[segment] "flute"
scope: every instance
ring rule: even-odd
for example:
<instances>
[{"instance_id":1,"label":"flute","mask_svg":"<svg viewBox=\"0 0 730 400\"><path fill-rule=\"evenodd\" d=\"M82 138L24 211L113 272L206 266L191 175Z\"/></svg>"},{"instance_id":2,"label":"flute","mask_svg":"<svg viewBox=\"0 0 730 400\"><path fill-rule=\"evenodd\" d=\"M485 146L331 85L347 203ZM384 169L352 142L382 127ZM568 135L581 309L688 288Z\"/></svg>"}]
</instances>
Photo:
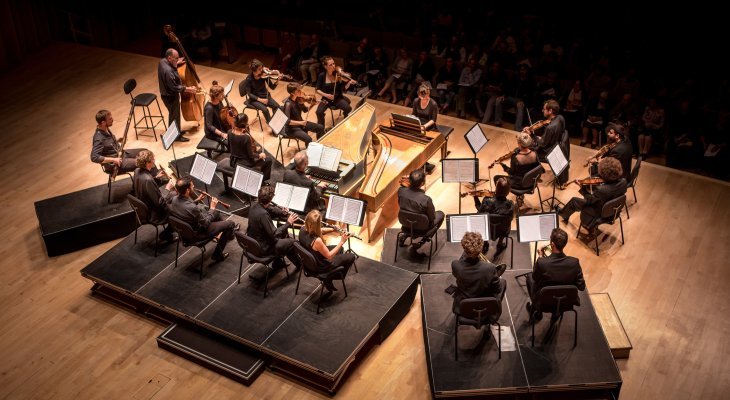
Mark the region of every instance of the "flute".
<instances>
[{"instance_id":1,"label":"flute","mask_svg":"<svg viewBox=\"0 0 730 400\"><path fill-rule=\"evenodd\" d=\"M362 241L363 239L356 235L344 229L338 227L334 225L328 223L323 220L322 219L321 224L325 227L330 228L340 233L348 236ZM296 220L302 224L305 222L298 214L286 210L282 207L273 203L269 204L276 207L285 212L289 215L295 216Z\"/></svg>"},{"instance_id":2,"label":"flute","mask_svg":"<svg viewBox=\"0 0 730 400\"><path fill-rule=\"evenodd\" d=\"M226 208L230 208L230 204L229 204L217 199L217 198L202 190L198 190L194 189L195 192L198 193L208 196L211 199L216 199L218 202L220 204Z\"/></svg>"}]
</instances>

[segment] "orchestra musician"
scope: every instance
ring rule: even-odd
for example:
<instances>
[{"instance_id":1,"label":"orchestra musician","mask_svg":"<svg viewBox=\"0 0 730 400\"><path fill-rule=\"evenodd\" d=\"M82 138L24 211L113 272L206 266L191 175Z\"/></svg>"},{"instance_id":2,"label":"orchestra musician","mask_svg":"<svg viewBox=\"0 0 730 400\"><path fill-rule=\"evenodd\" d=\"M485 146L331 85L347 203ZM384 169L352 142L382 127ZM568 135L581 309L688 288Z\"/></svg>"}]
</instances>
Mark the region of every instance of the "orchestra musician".
<instances>
[{"instance_id":1,"label":"orchestra musician","mask_svg":"<svg viewBox=\"0 0 730 400\"><path fill-rule=\"evenodd\" d=\"M510 155L510 163L509 167L500 161L500 164L506 173L508 173L508 179L511 188L528 189L522 186L522 181L525 174L537 167L540 163L536 152L532 149L533 141L531 135L525 132L520 132L517 137L517 143L519 148ZM506 177L503 175L496 175L494 178L495 183L501 178ZM521 197L518 197L518 205L521 201Z\"/></svg>"},{"instance_id":2,"label":"orchestra musician","mask_svg":"<svg viewBox=\"0 0 730 400\"><path fill-rule=\"evenodd\" d=\"M477 213L484 214L494 214L512 217L514 214L514 203L506 197L510 192L510 184L508 178L503 176L495 181L495 192L494 196L485 196L481 201L478 196L474 196L474 200ZM506 237L500 237L497 246L497 254L507 247L507 241ZM486 254L489 248L489 241L484 241L484 246L481 253ZM509 232L509 226L505 229ZM511 218L510 223L511 226Z\"/></svg>"},{"instance_id":3,"label":"orchestra musician","mask_svg":"<svg viewBox=\"0 0 730 400\"><path fill-rule=\"evenodd\" d=\"M436 122L439 108L437 102L430 97L430 87L424 84L421 84L418 89L418 99L413 103L412 114L417 117L424 128L428 130L437 130ZM428 174L430 174L434 169L436 165L427 162L425 167Z\"/></svg>"},{"instance_id":4,"label":"orchestra musician","mask_svg":"<svg viewBox=\"0 0 730 400\"><path fill-rule=\"evenodd\" d=\"M398 191L398 200L400 209L414 213L426 215L429 221L429 227L426 231L440 227L443 223L445 216L444 212L440 211L436 211L432 200L421 187L425 184L425 175L423 169L419 168L409 173L409 183L408 187L400 187ZM423 240L416 243L412 243L412 247L417 250L423 244ZM403 246L406 238L402 236L398 246Z\"/></svg>"},{"instance_id":5,"label":"orchestra musician","mask_svg":"<svg viewBox=\"0 0 730 400\"><path fill-rule=\"evenodd\" d=\"M248 116L242 113L237 115L234 121L234 125L229 132L228 137L228 145L230 149L230 164L234 169L237 164L250 168L254 168L262 172L264 181L269 181L270 179L273 162L271 158L267 156L263 149L251 136L248 123Z\"/></svg>"},{"instance_id":6,"label":"orchestra musician","mask_svg":"<svg viewBox=\"0 0 730 400\"><path fill-rule=\"evenodd\" d=\"M162 100L169 112L168 121L168 127L174 121L180 133L176 141L186 142L190 139L183 137L184 132L181 125L180 94L183 92L196 93L197 89L195 86L184 86L178 73L177 67L186 61L180 58L178 51L170 47L165 53L165 57L160 60L158 67L158 79L160 94Z\"/></svg>"},{"instance_id":7,"label":"orchestra musician","mask_svg":"<svg viewBox=\"0 0 730 400\"><path fill-rule=\"evenodd\" d=\"M330 108L342 110L344 116L347 117L351 111L350 99L343 95L343 92L353 85L357 84L355 79L344 78L345 82L339 73L332 57L326 56L321 60L326 70L319 74L316 84L316 92L321 98L320 103L316 110L317 123L323 126L325 125L325 111Z\"/></svg>"},{"instance_id":8,"label":"orchestra musician","mask_svg":"<svg viewBox=\"0 0 730 400\"><path fill-rule=\"evenodd\" d=\"M250 73L242 83L243 90L248 96L245 104L262 112L267 123L271 120L272 114L275 110L281 107L271 96L267 88L267 86L273 90L277 87L278 81L270 77L264 77L264 67L262 62L254 58L250 64ZM273 112L268 112L270 107Z\"/></svg>"},{"instance_id":9,"label":"orchestra musician","mask_svg":"<svg viewBox=\"0 0 730 400\"><path fill-rule=\"evenodd\" d=\"M541 162L546 162L546 158L549 151L556 145L560 145L567 157L568 155L569 143L561 143L562 138L565 130L565 120L563 116L559 115L560 109L559 103L555 99L551 99L544 102L542 110L545 119L529 127L525 127L522 131L534 135L538 128L536 126L544 127L542 135L538 136L534 136L534 143L539 158ZM569 169L566 167L558 178L559 187L562 189L567 182Z\"/></svg>"},{"instance_id":10,"label":"orchestra musician","mask_svg":"<svg viewBox=\"0 0 730 400\"><path fill-rule=\"evenodd\" d=\"M220 214L216 210L219 200L213 196L208 210L201 204L197 204L204 198L202 193L193 199L193 197L196 193L193 181L188 177L183 177L177 181L175 187L177 195L173 197L169 207L170 215L175 217L189 224L196 233L196 240L201 240L211 239L219 235L218 242L211 258L215 262L219 262L228 257L228 253L224 252L227 242L234 237L234 231L238 229L238 225L231 220L222 220Z\"/></svg>"},{"instance_id":11,"label":"orchestra musician","mask_svg":"<svg viewBox=\"0 0 730 400\"><path fill-rule=\"evenodd\" d=\"M291 81L287 86L288 97L284 104L283 111L289 119L286 129L287 136L295 138L304 142L306 148L312 140L307 132L315 132L318 141L325 133L323 124L306 121L302 116L302 112L308 112L309 108L313 106L314 97L306 97L302 90L302 85Z\"/></svg>"},{"instance_id":12,"label":"orchestra musician","mask_svg":"<svg viewBox=\"0 0 730 400\"><path fill-rule=\"evenodd\" d=\"M124 149L121 157L118 156L121 149L121 145L109 128L113 125L114 120L111 112L107 110L101 110L96 113L95 118L97 125L93 138L90 158L92 162L101 164L107 173L112 173L115 164L119 168L117 172L124 173L135 171L136 166L136 162L135 158L142 149ZM154 168L156 175L158 169Z\"/></svg>"},{"instance_id":13,"label":"orchestra musician","mask_svg":"<svg viewBox=\"0 0 730 400\"><path fill-rule=\"evenodd\" d=\"M579 192L584 198L573 197L562 210L559 206L554 207L565 224L567 223L570 216L577 211L581 211L581 222L588 227L589 233L588 237L593 238L596 232L596 227L595 223L600 217L603 205L608 201L625 194L627 189L627 181L622 177L623 175L621 164L616 158L610 157L606 157L601 160L598 165L598 173L604 183L593 187L582 186Z\"/></svg>"},{"instance_id":14,"label":"orchestra musician","mask_svg":"<svg viewBox=\"0 0 730 400\"><path fill-rule=\"evenodd\" d=\"M356 260L356 255L351 252L343 252L343 246L348 237L347 233L342 232L338 244L334 246L327 246L324 241L321 230L322 222L322 214L317 210L311 210L305 217L304 225L300 230L298 239L300 244L314 256L317 261L318 268L315 272L319 274L326 273L342 265L345 269L345 275ZM325 280L324 285L328 292L328 294L337 290L330 280Z\"/></svg>"},{"instance_id":15,"label":"orchestra musician","mask_svg":"<svg viewBox=\"0 0 730 400\"><path fill-rule=\"evenodd\" d=\"M458 313L461 301L469 298L490 297L495 297L501 302L506 292L506 282L500 277L506 269L506 264L502 264L498 267L488 261L480 259L480 254L484 242L480 233L466 232L461 241L464 252L460 259L451 262L452 273L456 280L457 289L454 293L452 309L454 313ZM497 320L500 314L494 316L493 322Z\"/></svg>"},{"instance_id":16,"label":"orchestra musician","mask_svg":"<svg viewBox=\"0 0 730 400\"><path fill-rule=\"evenodd\" d=\"M248 218L248 225L246 234L259 243L263 254L274 254L278 257L273 265L274 269L284 268L286 264L281 257L286 256L298 269L302 265L293 247L294 239L288 237L287 231L297 219L296 215L288 213L280 208L271 206L271 202L274 196L274 188L270 186L262 186L259 190L257 202L253 203L250 208ZM265 271L258 270L248 276L254 280L264 279ZM272 218L286 218L286 223L282 224L275 228ZM254 273L261 271L258 275Z\"/></svg>"},{"instance_id":17,"label":"orchestra musician","mask_svg":"<svg viewBox=\"0 0 730 400\"><path fill-rule=\"evenodd\" d=\"M612 123L607 126L606 130L608 141L609 150L598 160L591 162L590 169L591 176L596 176L598 172L597 164L599 160L608 157L616 158L621 164L624 179L629 180L631 171L632 157L633 150L631 141L626 139L624 127L620 124Z\"/></svg>"},{"instance_id":18,"label":"orchestra musician","mask_svg":"<svg viewBox=\"0 0 730 400\"><path fill-rule=\"evenodd\" d=\"M305 212L308 212L313 209L324 209L324 203L321 199L322 188L317 186L306 174L305 172L308 166L308 156L305 150L297 152L293 158L294 168L293 170L287 168L284 173L283 182L289 184L311 188L305 207Z\"/></svg>"},{"instance_id":19,"label":"orchestra musician","mask_svg":"<svg viewBox=\"0 0 730 400\"><path fill-rule=\"evenodd\" d=\"M530 316L530 320L534 319L538 321L542 319L542 314L539 310L538 295L541 289L546 286L563 285L574 285L581 291L585 290L585 283L579 260L577 258L566 255L563 250L568 241L567 233L560 228L556 228L551 231L550 242L552 253L548 256L538 258L535 262L534 270L526 275L528 293L532 301L526 304L527 311ZM551 318L554 321L558 319L559 315L553 314Z\"/></svg>"},{"instance_id":20,"label":"orchestra musician","mask_svg":"<svg viewBox=\"0 0 730 400\"><path fill-rule=\"evenodd\" d=\"M210 100L204 105L204 127L205 137L218 142L227 152L228 148L228 136L223 127L223 124L220 115L223 106L222 102L224 98L224 88L217 83L217 81L213 81L213 83L209 90L209 96Z\"/></svg>"},{"instance_id":21,"label":"orchestra musician","mask_svg":"<svg viewBox=\"0 0 730 400\"><path fill-rule=\"evenodd\" d=\"M155 176L151 171L155 169L156 162L154 154L148 150L141 150L136 158L136 168L134 172L133 187L133 194L147 206L149 213L149 222L156 224L167 224L163 231L159 236L159 240L168 242L173 241L173 230L171 224L167 223L168 215L168 206L174 195L174 182L166 177L165 172L161 170ZM167 180L164 195L159 186L165 179Z\"/></svg>"}]
</instances>

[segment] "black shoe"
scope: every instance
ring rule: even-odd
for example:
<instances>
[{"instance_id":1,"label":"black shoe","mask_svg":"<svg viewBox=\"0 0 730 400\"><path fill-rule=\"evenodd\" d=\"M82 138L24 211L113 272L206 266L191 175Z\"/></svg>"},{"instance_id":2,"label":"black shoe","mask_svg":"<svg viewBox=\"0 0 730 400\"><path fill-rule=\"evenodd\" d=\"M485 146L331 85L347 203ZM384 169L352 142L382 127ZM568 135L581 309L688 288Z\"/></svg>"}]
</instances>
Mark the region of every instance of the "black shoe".
<instances>
[{"instance_id":1,"label":"black shoe","mask_svg":"<svg viewBox=\"0 0 730 400\"><path fill-rule=\"evenodd\" d=\"M241 230L240 229L240 225L239 223L235 223L234 229L232 230L237 231Z\"/></svg>"},{"instance_id":2,"label":"black shoe","mask_svg":"<svg viewBox=\"0 0 730 400\"><path fill-rule=\"evenodd\" d=\"M554 205L553 209L558 215L563 223L566 224L568 223L568 218L566 218L561 214L563 209L559 206L558 205Z\"/></svg>"},{"instance_id":3,"label":"black shoe","mask_svg":"<svg viewBox=\"0 0 730 400\"><path fill-rule=\"evenodd\" d=\"M436 166L433 164L427 162L425 165L425 170L426 174L431 174L434 170Z\"/></svg>"},{"instance_id":4,"label":"black shoe","mask_svg":"<svg viewBox=\"0 0 730 400\"><path fill-rule=\"evenodd\" d=\"M229 253L227 252L225 252L221 254L214 254L211 259L215 262L220 262L226 259L229 255Z\"/></svg>"},{"instance_id":5,"label":"black shoe","mask_svg":"<svg viewBox=\"0 0 730 400\"><path fill-rule=\"evenodd\" d=\"M400 247L404 247L405 245L406 237L402 236L398 238L398 246Z\"/></svg>"},{"instance_id":6,"label":"black shoe","mask_svg":"<svg viewBox=\"0 0 730 400\"><path fill-rule=\"evenodd\" d=\"M338 291L338 290L333 284L331 281L325 281L324 283L325 289L326 289L331 292Z\"/></svg>"},{"instance_id":7,"label":"black shoe","mask_svg":"<svg viewBox=\"0 0 730 400\"><path fill-rule=\"evenodd\" d=\"M501 277L506 270L507 268L507 264L502 263L496 266L497 277Z\"/></svg>"},{"instance_id":8,"label":"black shoe","mask_svg":"<svg viewBox=\"0 0 730 400\"><path fill-rule=\"evenodd\" d=\"M181 135L177 137L176 141L183 142L188 142L191 140Z\"/></svg>"},{"instance_id":9,"label":"black shoe","mask_svg":"<svg viewBox=\"0 0 730 400\"><path fill-rule=\"evenodd\" d=\"M171 242L175 240L175 238L173 234L168 232L164 232L159 235L159 240L163 242Z\"/></svg>"},{"instance_id":10,"label":"black shoe","mask_svg":"<svg viewBox=\"0 0 730 400\"><path fill-rule=\"evenodd\" d=\"M497 244L497 251L500 252L505 249L506 249L507 245L507 239L505 238L500 238Z\"/></svg>"},{"instance_id":11,"label":"black shoe","mask_svg":"<svg viewBox=\"0 0 730 400\"><path fill-rule=\"evenodd\" d=\"M414 243L411 244L411 248L414 250L417 250L425 244L424 240L421 240L421 241Z\"/></svg>"},{"instance_id":12,"label":"black shoe","mask_svg":"<svg viewBox=\"0 0 730 400\"><path fill-rule=\"evenodd\" d=\"M486 240L483 244L483 246L481 252L482 255L486 255L488 252L489 248L489 244Z\"/></svg>"}]
</instances>

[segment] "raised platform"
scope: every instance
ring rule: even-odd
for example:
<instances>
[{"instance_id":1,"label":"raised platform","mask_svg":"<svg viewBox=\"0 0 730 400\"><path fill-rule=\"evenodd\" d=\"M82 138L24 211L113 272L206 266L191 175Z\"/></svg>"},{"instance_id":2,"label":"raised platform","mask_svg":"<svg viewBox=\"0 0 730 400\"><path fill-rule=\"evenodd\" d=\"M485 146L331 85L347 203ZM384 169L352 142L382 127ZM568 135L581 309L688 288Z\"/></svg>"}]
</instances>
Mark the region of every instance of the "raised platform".
<instances>
[{"instance_id":1,"label":"raised platform","mask_svg":"<svg viewBox=\"0 0 730 400\"><path fill-rule=\"evenodd\" d=\"M438 250L435 245L430 270L428 270L428 256L431 244L424 244L417 251L408 246L398 248L397 259L394 259L397 238L398 228L387 228L384 234L381 260L390 264L406 270L418 273L451 273L451 261L459 258L462 254L463 250L460 243L450 243L446 241L446 229L440 229L438 233ZM511 268L531 268L530 248L528 243L521 243L517 242L516 230L509 234L515 241L507 241L508 247L495 258L496 250L496 245L493 241L486 256L496 264L505 263ZM514 260L510 262L512 251L512 243L514 243ZM432 240L436 241L436 235Z\"/></svg>"},{"instance_id":2,"label":"raised platform","mask_svg":"<svg viewBox=\"0 0 730 400\"><path fill-rule=\"evenodd\" d=\"M578 309L578 346L573 348L573 317L570 312L558 326L551 340L542 343L550 320L549 314L535 326L536 340L535 347L531 347L531 329L525 307L528 297L523 278L516 280L515 276L528 270L508 270L503 276L507 283L507 289L499 322L503 325L502 338L502 359L498 359L497 346L493 338L478 340L477 332L469 326L460 331L460 344L468 342L468 336L476 337L472 348L459 348L459 362L454 357L454 333L455 317L452 311L452 297L443 291L456 280L451 274L421 275L424 340L426 347L428 369L433 397L481 397L512 398L528 393L531 398L610 399L618 398L621 386L621 377L599 323L587 292L580 292L581 305Z\"/></svg>"},{"instance_id":3,"label":"raised platform","mask_svg":"<svg viewBox=\"0 0 730 400\"><path fill-rule=\"evenodd\" d=\"M39 227L48 256L56 256L72 252L125 236L134 230L136 223L136 217L126 198L127 194L131 192L132 183L125 173L111 186L112 203L108 203L108 189L106 184L35 202L34 205L39 224Z\"/></svg>"},{"instance_id":4,"label":"raised platform","mask_svg":"<svg viewBox=\"0 0 730 400\"><path fill-rule=\"evenodd\" d=\"M612 353L615 359L628 358L633 347L608 293L591 293L590 297L596 311L597 316L607 340Z\"/></svg>"},{"instance_id":5,"label":"raised platform","mask_svg":"<svg viewBox=\"0 0 730 400\"><path fill-rule=\"evenodd\" d=\"M228 244L229 259L209 266L211 260L205 259L206 271L202 282L198 276L199 254L197 248L182 249L178 267L174 268L175 244L161 248L158 258L153 257L154 229L150 226L142 226L136 246L131 235L82 270L82 275L96 283L94 292L113 292L116 298L127 304L143 303L145 312L160 315L172 322L183 321L214 334L223 336L257 353L273 368L317 389L334 393L344 377L372 346L384 340L409 310L417 290L419 275L362 257L357 260L358 274L352 268L346 280L349 296L345 298L342 288L323 302L325 310L317 316L316 304L319 294L319 281L302 276L298 294L294 295L298 274L293 274L288 279L282 270L269 279L269 295L264 299L262 286L247 278L251 270L260 266L244 268L240 284L237 283L241 250L234 241ZM244 230L247 220L232 216Z\"/></svg>"}]
</instances>

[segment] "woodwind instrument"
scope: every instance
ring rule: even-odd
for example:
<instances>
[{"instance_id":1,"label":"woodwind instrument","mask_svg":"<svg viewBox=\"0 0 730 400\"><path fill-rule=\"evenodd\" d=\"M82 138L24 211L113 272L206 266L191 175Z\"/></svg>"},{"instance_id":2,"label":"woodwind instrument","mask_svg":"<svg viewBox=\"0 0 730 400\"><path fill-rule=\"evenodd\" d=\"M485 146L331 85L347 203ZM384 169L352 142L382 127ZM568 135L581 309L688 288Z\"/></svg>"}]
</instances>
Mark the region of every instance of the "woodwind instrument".
<instances>
[{"instance_id":1,"label":"woodwind instrument","mask_svg":"<svg viewBox=\"0 0 730 400\"><path fill-rule=\"evenodd\" d=\"M119 165L113 163L113 170L111 176L111 180L115 181L116 176L117 176L123 160L124 150L126 143L128 135L128 131L132 120L134 115L135 103L135 99L133 99L132 103L126 124L121 143L119 145L119 149L117 153L117 157L120 161ZM116 138L112 135L116 143ZM112 133L109 130L110 135Z\"/></svg>"},{"instance_id":2,"label":"woodwind instrument","mask_svg":"<svg viewBox=\"0 0 730 400\"><path fill-rule=\"evenodd\" d=\"M219 201L217 202L226 208L230 208L230 204L224 202L211 195L205 191L201 190L194 189L194 192L205 195L211 199L215 199Z\"/></svg>"},{"instance_id":3,"label":"woodwind instrument","mask_svg":"<svg viewBox=\"0 0 730 400\"><path fill-rule=\"evenodd\" d=\"M620 140L615 142L607 144L603 146L599 149L597 151L594 155L587 159L584 165L584 167L588 167L592 162L597 162L599 158L603 157L606 153L617 146L620 142Z\"/></svg>"},{"instance_id":4,"label":"woodwind instrument","mask_svg":"<svg viewBox=\"0 0 730 400\"><path fill-rule=\"evenodd\" d=\"M322 226L333 229L339 233L355 239L362 240L360 237L346 230L336 226L328 223L321 219ZM305 221L297 214L293 212L289 211L278 205L271 202L269 205L277 208L286 213L295 217L297 222L299 222L303 225Z\"/></svg>"}]
</instances>

